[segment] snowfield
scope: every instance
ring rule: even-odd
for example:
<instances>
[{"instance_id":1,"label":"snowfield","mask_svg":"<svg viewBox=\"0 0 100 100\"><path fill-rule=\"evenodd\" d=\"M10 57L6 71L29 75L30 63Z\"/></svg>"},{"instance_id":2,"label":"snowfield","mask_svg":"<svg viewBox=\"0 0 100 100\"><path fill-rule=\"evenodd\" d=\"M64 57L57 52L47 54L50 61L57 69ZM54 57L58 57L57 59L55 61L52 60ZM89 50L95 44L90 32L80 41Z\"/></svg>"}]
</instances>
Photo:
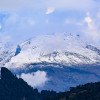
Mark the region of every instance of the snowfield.
<instances>
[{"instance_id":1,"label":"snowfield","mask_svg":"<svg viewBox=\"0 0 100 100\"><path fill-rule=\"evenodd\" d=\"M100 52L98 44L92 43L88 43L88 42L83 40L79 35L75 35L67 34L63 33L65 34L59 34L45 35L37 36L37 37L20 44L16 50L20 50L17 55L12 57L9 62L8 61L5 65L5 67L13 68L17 68L24 67L24 65L34 63L46 62L51 63L58 63L68 65L68 66L82 64L92 64L99 63L100 61L100 56L99 52Z\"/></svg>"}]
</instances>

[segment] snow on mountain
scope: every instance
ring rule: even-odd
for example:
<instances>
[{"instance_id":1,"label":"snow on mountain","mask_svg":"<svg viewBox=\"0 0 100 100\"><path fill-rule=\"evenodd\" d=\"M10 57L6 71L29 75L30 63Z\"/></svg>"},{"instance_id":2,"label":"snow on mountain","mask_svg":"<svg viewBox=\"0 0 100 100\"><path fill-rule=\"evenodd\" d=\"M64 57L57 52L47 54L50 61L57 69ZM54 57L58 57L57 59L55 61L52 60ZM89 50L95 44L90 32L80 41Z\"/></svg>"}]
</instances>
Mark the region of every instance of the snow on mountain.
<instances>
[{"instance_id":1,"label":"snow on mountain","mask_svg":"<svg viewBox=\"0 0 100 100\"><path fill-rule=\"evenodd\" d=\"M10 60L14 55L16 48L15 50L15 46L13 46L9 43L0 42L0 67L3 67L6 63L10 61Z\"/></svg>"},{"instance_id":2,"label":"snow on mountain","mask_svg":"<svg viewBox=\"0 0 100 100\"><path fill-rule=\"evenodd\" d=\"M44 35L38 36L32 39L20 44L16 49L15 56L13 56L10 60L10 61L5 64L6 67L15 68L19 68L27 64L38 63L42 62L55 63L59 63L68 65L68 66L80 64L94 64L98 62L100 62L100 50L98 45L93 43L89 43L83 40L80 36L76 35L67 34L63 33L65 34L60 34Z\"/></svg>"}]
</instances>

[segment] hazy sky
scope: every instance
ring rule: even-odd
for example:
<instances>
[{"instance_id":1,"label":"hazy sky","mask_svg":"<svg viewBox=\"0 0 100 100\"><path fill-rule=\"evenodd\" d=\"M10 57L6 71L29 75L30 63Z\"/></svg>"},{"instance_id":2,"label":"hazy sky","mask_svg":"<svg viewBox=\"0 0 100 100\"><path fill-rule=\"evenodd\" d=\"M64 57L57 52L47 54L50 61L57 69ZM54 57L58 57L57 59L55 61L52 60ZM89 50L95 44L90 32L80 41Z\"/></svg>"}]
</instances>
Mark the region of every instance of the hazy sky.
<instances>
[{"instance_id":1,"label":"hazy sky","mask_svg":"<svg viewBox=\"0 0 100 100\"><path fill-rule=\"evenodd\" d=\"M99 40L100 38L100 0L0 0L0 37L1 41L9 41L18 42L18 43L26 40L40 34L46 34L57 33L68 32L80 34L80 35L85 36L90 39L97 40Z\"/></svg>"}]
</instances>

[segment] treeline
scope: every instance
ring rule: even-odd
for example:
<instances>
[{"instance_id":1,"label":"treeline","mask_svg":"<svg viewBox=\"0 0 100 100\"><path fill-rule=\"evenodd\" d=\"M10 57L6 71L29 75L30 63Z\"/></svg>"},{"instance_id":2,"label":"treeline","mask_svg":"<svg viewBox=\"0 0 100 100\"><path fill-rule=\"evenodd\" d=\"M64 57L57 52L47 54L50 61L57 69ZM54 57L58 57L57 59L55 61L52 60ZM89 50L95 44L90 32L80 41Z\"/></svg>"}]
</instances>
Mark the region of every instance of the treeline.
<instances>
[{"instance_id":1,"label":"treeline","mask_svg":"<svg viewBox=\"0 0 100 100\"><path fill-rule=\"evenodd\" d=\"M80 85L76 87L72 87L71 86L70 91L56 93L55 91L50 91L44 90L40 92L42 93L39 93L37 89L34 89L26 83L23 79L19 78L19 79L11 73L8 69L3 67L2 69L1 67L1 71L0 88L0 100L100 100L100 82L93 83L89 83L84 85Z\"/></svg>"}]
</instances>

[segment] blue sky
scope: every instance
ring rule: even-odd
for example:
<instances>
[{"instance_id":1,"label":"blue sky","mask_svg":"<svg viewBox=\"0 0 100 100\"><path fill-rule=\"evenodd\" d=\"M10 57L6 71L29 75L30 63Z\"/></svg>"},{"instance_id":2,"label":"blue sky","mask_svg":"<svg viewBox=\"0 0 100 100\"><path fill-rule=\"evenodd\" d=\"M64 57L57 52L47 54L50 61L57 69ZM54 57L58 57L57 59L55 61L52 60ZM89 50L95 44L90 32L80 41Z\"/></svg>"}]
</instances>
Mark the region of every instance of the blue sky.
<instances>
[{"instance_id":1,"label":"blue sky","mask_svg":"<svg viewBox=\"0 0 100 100\"><path fill-rule=\"evenodd\" d=\"M0 37L1 41L10 41L15 43L19 43L24 41L35 36L42 34L48 34L57 33L70 32L74 34L79 34L88 39L97 40L99 40L100 34L100 6L100 1L98 0L0 0Z\"/></svg>"}]
</instances>

